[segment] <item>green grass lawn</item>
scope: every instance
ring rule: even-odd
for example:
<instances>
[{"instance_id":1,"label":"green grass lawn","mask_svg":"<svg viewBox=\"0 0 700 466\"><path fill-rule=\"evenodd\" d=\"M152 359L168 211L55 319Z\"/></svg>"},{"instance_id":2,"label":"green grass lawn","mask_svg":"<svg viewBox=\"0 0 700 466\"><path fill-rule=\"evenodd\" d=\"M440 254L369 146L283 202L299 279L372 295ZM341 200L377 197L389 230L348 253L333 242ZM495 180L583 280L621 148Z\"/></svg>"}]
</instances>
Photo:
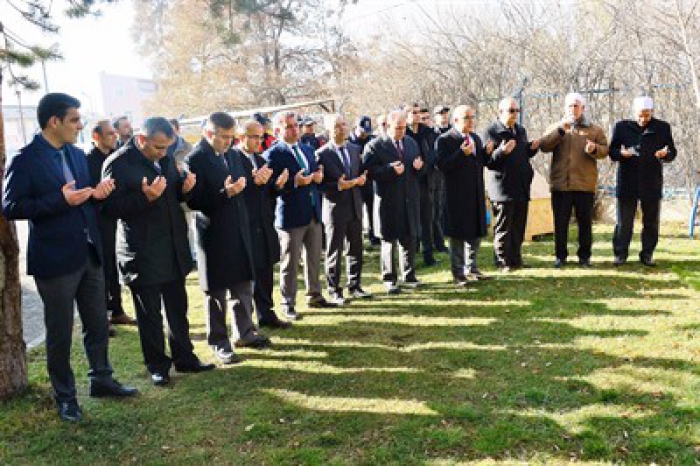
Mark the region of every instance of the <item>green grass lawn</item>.
<instances>
[{"instance_id":1,"label":"green grass lawn","mask_svg":"<svg viewBox=\"0 0 700 466\"><path fill-rule=\"evenodd\" d=\"M471 461L553 463L697 464L700 460L700 272L700 248L679 228L666 226L655 257L660 266L648 270L634 260L618 270L612 266L610 226L596 227L592 270L571 266L563 270L551 269L553 245L551 239L525 245L525 260L531 267L462 290L451 284L446 254L437 267L419 269L419 276L428 286L388 299L378 279L378 251L369 252L364 282L376 298L337 309L301 310L306 317L291 330L273 332L274 351L241 351L245 362L204 374L174 376L170 388L154 388L142 364L136 328L120 328L118 337L111 340L110 354L118 379L139 386L142 396L128 401L94 400L87 397L86 363L77 337L74 346L74 365L86 421L79 426L62 423L57 417L50 394L43 348L30 353L30 388L26 394L0 406L0 464L394 464L453 464ZM208 362L213 359L206 345L202 300L194 274L189 282L191 332L199 355ZM481 255L482 270L493 275L491 243L486 243Z\"/></svg>"}]
</instances>

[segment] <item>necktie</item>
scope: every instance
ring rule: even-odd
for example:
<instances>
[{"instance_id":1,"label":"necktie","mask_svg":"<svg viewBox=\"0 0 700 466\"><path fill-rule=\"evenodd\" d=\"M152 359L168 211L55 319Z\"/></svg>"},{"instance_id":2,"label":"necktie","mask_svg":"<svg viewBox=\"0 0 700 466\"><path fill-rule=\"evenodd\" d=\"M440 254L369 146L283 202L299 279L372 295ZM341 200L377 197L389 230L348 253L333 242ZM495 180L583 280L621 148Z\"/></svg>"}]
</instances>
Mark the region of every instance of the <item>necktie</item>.
<instances>
[{"instance_id":1,"label":"necktie","mask_svg":"<svg viewBox=\"0 0 700 466\"><path fill-rule=\"evenodd\" d=\"M162 169L158 161L154 161L153 164L154 168L156 171L158 175L162 175Z\"/></svg>"},{"instance_id":2,"label":"necktie","mask_svg":"<svg viewBox=\"0 0 700 466\"><path fill-rule=\"evenodd\" d=\"M395 141L395 143L399 156L400 160L403 161L404 157L404 153L400 139L399 141Z\"/></svg>"},{"instance_id":3,"label":"necktie","mask_svg":"<svg viewBox=\"0 0 700 466\"><path fill-rule=\"evenodd\" d=\"M339 151L342 157L343 163L345 170L346 175L349 177L351 176L351 170L350 163L346 147L345 146L341 146L340 148L339 146Z\"/></svg>"},{"instance_id":4,"label":"necktie","mask_svg":"<svg viewBox=\"0 0 700 466\"><path fill-rule=\"evenodd\" d=\"M64 177L67 183L75 181L75 179L68 163L68 157L65 148L61 152L61 166Z\"/></svg>"},{"instance_id":5,"label":"necktie","mask_svg":"<svg viewBox=\"0 0 700 466\"><path fill-rule=\"evenodd\" d=\"M219 157L223 165L227 172L230 171L230 168L227 160L225 156L225 154L220 154Z\"/></svg>"},{"instance_id":6,"label":"necktie","mask_svg":"<svg viewBox=\"0 0 700 466\"><path fill-rule=\"evenodd\" d=\"M309 174L308 167L305 160L298 147L299 146L294 145L292 148L294 154L297 161L300 166L304 171L304 175L308 175Z\"/></svg>"}]
</instances>

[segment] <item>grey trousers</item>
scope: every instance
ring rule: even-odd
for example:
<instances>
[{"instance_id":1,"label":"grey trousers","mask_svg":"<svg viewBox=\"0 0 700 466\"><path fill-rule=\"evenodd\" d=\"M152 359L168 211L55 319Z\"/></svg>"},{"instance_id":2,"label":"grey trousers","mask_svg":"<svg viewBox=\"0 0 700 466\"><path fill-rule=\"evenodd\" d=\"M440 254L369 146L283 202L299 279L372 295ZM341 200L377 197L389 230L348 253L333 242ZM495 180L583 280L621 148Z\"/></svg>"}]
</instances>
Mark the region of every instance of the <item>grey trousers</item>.
<instances>
[{"instance_id":1,"label":"grey trousers","mask_svg":"<svg viewBox=\"0 0 700 466\"><path fill-rule=\"evenodd\" d=\"M287 230L277 229L281 250L280 275L280 289L282 297L282 306L288 309L294 307L296 303L296 295L298 290L297 275L302 249L304 253L304 272L307 295L310 299L321 297L320 268L323 238L322 225L313 219L309 225Z\"/></svg>"},{"instance_id":2,"label":"grey trousers","mask_svg":"<svg viewBox=\"0 0 700 466\"><path fill-rule=\"evenodd\" d=\"M205 292L207 317L207 340L209 345L217 349L231 351L232 347L226 324L227 302L226 292L230 291L232 303L231 308L232 315L238 332L239 339L245 340L251 338L255 328L252 318L253 304L253 281L245 281L234 284L231 288Z\"/></svg>"},{"instance_id":3,"label":"grey trousers","mask_svg":"<svg viewBox=\"0 0 700 466\"><path fill-rule=\"evenodd\" d=\"M329 292L341 293L342 258L344 249L347 261L347 267L348 289L353 290L361 287L361 274L363 259L362 228L362 219L355 219L351 221L337 224L333 223L325 224L326 242L326 270L327 284Z\"/></svg>"},{"instance_id":4,"label":"grey trousers","mask_svg":"<svg viewBox=\"0 0 700 466\"><path fill-rule=\"evenodd\" d=\"M106 379L111 378L112 370L108 358L108 325L104 286L104 273L94 251L90 250L85 264L75 272L51 278L34 278L36 285L44 306L44 317L46 333L47 366L56 401L63 402L74 400L76 396L75 379L70 363L70 358L74 317L74 303L76 303L82 326L83 343L89 366L88 376L93 380Z\"/></svg>"},{"instance_id":5,"label":"grey trousers","mask_svg":"<svg viewBox=\"0 0 700 466\"><path fill-rule=\"evenodd\" d=\"M450 238L450 254L452 275L455 277L463 277L470 273L475 273L478 271L477 258L481 243L481 238L463 239Z\"/></svg>"},{"instance_id":6,"label":"grey trousers","mask_svg":"<svg viewBox=\"0 0 700 466\"><path fill-rule=\"evenodd\" d=\"M411 236L407 236L397 240L387 241L382 239L381 248L381 267L382 279L385 283L389 282L395 285L397 282L397 275L396 263L394 258L396 249L399 249L399 260L404 281L416 281L415 270L415 258L417 238Z\"/></svg>"}]
</instances>

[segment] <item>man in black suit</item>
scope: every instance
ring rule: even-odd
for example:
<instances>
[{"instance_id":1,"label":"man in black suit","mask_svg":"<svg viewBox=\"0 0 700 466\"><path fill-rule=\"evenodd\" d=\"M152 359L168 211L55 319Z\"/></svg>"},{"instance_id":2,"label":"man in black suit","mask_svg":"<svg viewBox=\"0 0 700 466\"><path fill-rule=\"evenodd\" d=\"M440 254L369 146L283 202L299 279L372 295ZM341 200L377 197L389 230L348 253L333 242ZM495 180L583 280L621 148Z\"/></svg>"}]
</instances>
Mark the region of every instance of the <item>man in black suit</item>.
<instances>
[{"instance_id":1,"label":"man in black suit","mask_svg":"<svg viewBox=\"0 0 700 466\"><path fill-rule=\"evenodd\" d=\"M114 119L112 124L118 136L116 143L116 148L120 148L126 144L133 136L133 129L132 125L127 116L121 116L115 119Z\"/></svg>"},{"instance_id":2,"label":"man in black suit","mask_svg":"<svg viewBox=\"0 0 700 466\"><path fill-rule=\"evenodd\" d=\"M443 229L443 221L445 197L445 184L444 177L441 171L437 170L434 173L432 196L433 200L433 239L436 251L444 253L450 252L445 244L445 237ZM433 129L437 138L448 131L453 127L450 123L450 108L443 105L439 105L434 108L434 125Z\"/></svg>"},{"instance_id":3,"label":"man in black suit","mask_svg":"<svg viewBox=\"0 0 700 466\"><path fill-rule=\"evenodd\" d=\"M99 211L98 216L98 226L103 246L105 284L107 309L110 314L110 323L116 325L136 325L135 320L129 317L123 309L121 297L121 288L116 263L116 233L117 223L115 219ZM93 148L87 155L87 160L91 181L91 186L96 187L102 181L102 166L107 157L113 153L116 147L117 133L108 120L100 120L92 128Z\"/></svg>"},{"instance_id":4,"label":"man in black suit","mask_svg":"<svg viewBox=\"0 0 700 466\"><path fill-rule=\"evenodd\" d=\"M661 204L663 185L663 165L672 162L677 155L670 124L653 116L654 102L649 96L635 98L633 105L634 119L627 119L617 122L613 131L609 155L612 160L618 163L617 178L617 220L613 240L616 267L622 265L626 262L633 233L634 218L638 204L641 205L643 229L641 235L642 247L639 257L642 264L649 267L654 266L653 253L658 242Z\"/></svg>"},{"instance_id":5,"label":"man in black suit","mask_svg":"<svg viewBox=\"0 0 700 466\"><path fill-rule=\"evenodd\" d=\"M375 196L374 207L375 225L382 241L381 258L382 279L389 294L400 293L397 283L397 273L394 253L398 246L403 277L405 286L413 288L421 285L415 274L415 256L417 240L420 231L419 186L418 177L424 169L424 165L419 147L412 138L406 136L407 118L403 111L392 111L387 118L388 127L386 135L373 139L366 147L364 153L364 165L374 185Z\"/></svg>"},{"instance_id":6,"label":"man in black suit","mask_svg":"<svg viewBox=\"0 0 700 466\"><path fill-rule=\"evenodd\" d=\"M406 135L414 139L420 152L420 157L424 163L424 167L419 176L420 196L420 239L423 257L423 261L426 266L431 266L437 263L434 254L433 219L434 200L433 195L435 169L434 165L435 157L434 149L437 135L431 128L421 122L421 110L419 105L415 103L407 107L407 128Z\"/></svg>"},{"instance_id":7,"label":"man in black suit","mask_svg":"<svg viewBox=\"0 0 700 466\"><path fill-rule=\"evenodd\" d=\"M517 123L520 108L517 100L509 97L501 100L499 104L499 119L488 126L482 140L494 148L488 164L487 181L488 191L494 214L494 251L496 264L503 272L509 272L523 266L521 250L527 222L530 194L530 187L534 174L530 159L536 155L539 149L539 140L529 141L524 127Z\"/></svg>"},{"instance_id":8,"label":"man in black suit","mask_svg":"<svg viewBox=\"0 0 700 466\"><path fill-rule=\"evenodd\" d=\"M155 385L164 386L170 382L169 372L172 362L178 372L199 372L214 369L214 364L202 364L193 351L187 316L188 303L184 279L193 267L187 236L187 227L180 203L185 200L196 183L195 174L179 172L173 159L165 156L174 136L173 126L163 117L153 117L145 120L136 136L104 162L103 177L112 177L117 185L115 191L102 206L105 213L119 219L117 237L117 258L122 282L130 287L135 306L142 350L146 366ZM161 301L164 305L168 324L169 345L172 357L166 356Z\"/></svg>"},{"instance_id":9,"label":"man in black suit","mask_svg":"<svg viewBox=\"0 0 700 466\"><path fill-rule=\"evenodd\" d=\"M238 332L237 346L261 349L271 346L270 340L257 332L252 320L253 300L253 256L247 208L242 193L247 187L246 171L240 159L230 148L235 136L235 120L225 112L216 112L210 115L203 131L203 137L185 159L185 163L191 173L197 177L197 183L190 195L187 204L196 211L198 272L200 287L205 295L205 305L207 312L207 340L215 355L222 363L228 364L240 361L233 351L226 324L227 292L232 298L232 312Z\"/></svg>"},{"instance_id":10,"label":"man in black suit","mask_svg":"<svg viewBox=\"0 0 700 466\"><path fill-rule=\"evenodd\" d=\"M330 307L335 306L323 297L320 279L320 266L322 249L321 202L317 187L323 181L323 168L317 166L314 154L309 146L299 143L299 131L295 112L280 112L273 117L273 125L278 142L265 152L264 157L277 178L286 169L289 175L288 179L281 189L277 199L276 216L276 226L281 245L280 289L287 319L296 321L301 317L296 311L297 277L302 251L304 252L304 269L307 292L307 304L311 307Z\"/></svg>"},{"instance_id":11,"label":"man in black suit","mask_svg":"<svg viewBox=\"0 0 700 466\"><path fill-rule=\"evenodd\" d=\"M376 237L375 232L373 214L373 203L374 197L373 184L369 182L363 185L360 189L365 210L367 216L368 236L368 240L372 246L378 246L382 242ZM364 115L358 119L354 129L347 139L353 144L358 145L363 153L365 147L374 137L372 133L372 122L369 116Z\"/></svg>"},{"instance_id":12,"label":"man in black suit","mask_svg":"<svg viewBox=\"0 0 700 466\"><path fill-rule=\"evenodd\" d=\"M439 137L436 144L437 154L436 165L444 175L446 193L444 213L444 231L450 239L451 267L454 280L463 287L469 281L483 280L487 278L478 268L477 257L482 237L486 236L486 209L483 174L484 168L488 163L489 158L480 138L474 132L475 112L470 106L460 105L454 109L453 115L454 127Z\"/></svg>"},{"instance_id":13,"label":"man in black suit","mask_svg":"<svg viewBox=\"0 0 700 466\"><path fill-rule=\"evenodd\" d=\"M362 172L361 148L347 141L347 123L341 115L335 114L326 118L325 125L330 132L332 140L316 152L317 163L324 167L324 179L319 187L323 195L322 217L326 235L326 268L327 284L331 301L339 305L345 304L341 282L342 254L347 245L347 259L348 291L350 296L356 298L367 298L371 296L361 289L361 275L363 258L362 235L362 198L360 190L366 181L366 173Z\"/></svg>"},{"instance_id":14,"label":"man in black suit","mask_svg":"<svg viewBox=\"0 0 700 466\"><path fill-rule=\"evenodd\" d=\"M238 127L238 145L232 152L240 158L245 170L247 183L243 194L248 212L252 236L252 246L254 269L253 295L259 326L264 327L285 329L291 327L293 323L279 319L273 308L274 266L280 259L280 248L278 235L274 227L276 196L288 179L288 171L283 171L276 179L272 179L272 170L268 167L264 158L260 155L262 138L265 136L263 126L255 120L248 120Z\"/></svg>"},{"instance_id":15,"label":"man in black suit","mask_svg":"<svg viewBox=\"0 0 700 466\"><path fill-rule=\"evenodd\" d=\"M84 152L74 145L83 127L79 111L80 101L66 94L53 93L43 96L37 107L38 120L41 131L32 141L10 160L4 177L2 202L3 212L8 220L23 219L29 220L29 237L27 247L27 271L33 276L43 303L46 329L46 361L59 416L63 421L76 422L82 421L82 411L78 403L74 375L70 362L75 304L80 315L84 347L89 365L90 395L94 397L123 397L136 395L138 390L122 385L112 378L112 370L108 358L108 324L105 299L102 254L95 207L92 200L102 201L113 193L114 182L109 178L92 187Z\"/></svg>"}]
</instances>

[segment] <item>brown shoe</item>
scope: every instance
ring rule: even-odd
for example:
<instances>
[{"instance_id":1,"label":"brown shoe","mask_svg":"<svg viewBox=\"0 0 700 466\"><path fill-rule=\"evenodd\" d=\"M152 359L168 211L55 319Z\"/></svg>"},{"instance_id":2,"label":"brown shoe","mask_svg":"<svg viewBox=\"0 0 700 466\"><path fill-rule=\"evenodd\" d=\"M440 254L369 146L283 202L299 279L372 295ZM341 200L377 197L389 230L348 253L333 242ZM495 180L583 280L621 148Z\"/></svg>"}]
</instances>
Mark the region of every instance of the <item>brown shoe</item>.
<instances>
[{"instance_id":1,"label":"brown shoe","mask_svg":"<svg viewBox=\"0 0 700 466\"><path fill-rule=\"evenodd\" d=\"M114 325L136 325L136 320L129 317L128 315L124 314L120 314L115 316L113 315L110 319L110 323Z\"/></svg>"}]
</instances>

